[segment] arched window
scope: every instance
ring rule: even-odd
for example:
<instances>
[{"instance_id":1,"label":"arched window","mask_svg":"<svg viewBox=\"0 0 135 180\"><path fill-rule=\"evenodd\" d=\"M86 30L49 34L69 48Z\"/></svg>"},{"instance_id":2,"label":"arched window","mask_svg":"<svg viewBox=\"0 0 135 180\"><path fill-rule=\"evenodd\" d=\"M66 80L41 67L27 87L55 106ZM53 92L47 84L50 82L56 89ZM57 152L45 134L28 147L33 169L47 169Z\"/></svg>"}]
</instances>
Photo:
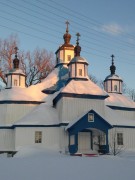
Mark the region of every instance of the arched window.
<instances>
[{"instance_id":1,"label":"arched window","mask_svg":"<svg viewBox=\"0 0 135 180\"><path fill-rule=\"evenodd\" d=\"M17 86L17 81L18 80L14 79L14 86Z\"/></svg>"},{"instance_id":2,"label":"arched window","mask_svg":"<svg viewBox=\"0 0 135 180\"><path fill-rule=\"evenodd\" d=\"M82 69L79 69L79 76L82 76Z\"/></svg>"},{"instance_id":3,"label":"arched window","mask_svg":"<svg viewBox=\"0 0 135 180\"><path fill-rule=\"evenodd\" d=\"M67 61L70 61L71 59L71 55L67 55Z\"/></svg>"},{"instance_id":4,"label":"arched window","mask_svg":"<svg viewBox=\"0 0 135 180\"><path fill-rule=\"evenodd\" d=\"M117 85L114 85L114 91L117 91Z\"/></svg>"}]
</instances>

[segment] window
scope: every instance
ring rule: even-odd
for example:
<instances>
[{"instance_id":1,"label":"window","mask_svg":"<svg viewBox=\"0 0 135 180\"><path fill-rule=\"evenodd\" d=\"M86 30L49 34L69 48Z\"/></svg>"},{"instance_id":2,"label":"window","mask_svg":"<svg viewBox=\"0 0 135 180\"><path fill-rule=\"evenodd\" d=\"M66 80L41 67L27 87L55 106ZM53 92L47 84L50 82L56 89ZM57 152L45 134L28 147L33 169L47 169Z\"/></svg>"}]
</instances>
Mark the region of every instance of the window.
<instances>
[{"instance_id":1,"label":"window","mask_svg":"<svg viewBox=\"0 0 135 180\"><path fill-rule=\"evenodd\" d=\"M71 55L67 55L67 61L70 61L71 59Z\"/></svg>"},{"instance_id":2,"label":"window","mask_svg":"<svg viewBox=\"0 0 135 180\"><path fill-rule=\"evenodd\" d=\"M82 69L79 69L79 76L82 76Z\"/></svg>"},{"instance_id":3,"label":"window","mask_svg":"<svg viewBox=\"0 0 135 180\"><path fill-rule=\"evenodd\" d=\"M14 86L17 86L17 81L18 80L14 79Z\"/></svg>"},{"instance_id":4,"label":"window","mask_svg":"<svg viewBox=\"0 0 135 180\"><path fill-rule=\"evenodd\" d=\"M88 113L88 122L94 122L94 114L92 113Z\"/></svg>"},{"instance_id":5,"label":"window","mask_svg":"<svg viewBox=\"0 0 135 180\"><path fill-rule=\"evenodd\" d=\"M117 133L117 145L123 145L123 133Z\"/></svg>"},{"instance_id":6,"label":"window","mask_svg":"<svg viewBox=\"0 0 135 180\"><path fill-rule=\"evenodd\" d=\"M36 131L35 134L35 143L42 143L42 131Z\"/></svg>"},{"instance_id":7,"label":"window","mask_svg":"<svg viewBox=\"0 0 135 180\"><path fill-rule=\"evenodd\" d=\"M117 91L117 85L114 85L114 91Z\"/></svg>"}]
</instances>

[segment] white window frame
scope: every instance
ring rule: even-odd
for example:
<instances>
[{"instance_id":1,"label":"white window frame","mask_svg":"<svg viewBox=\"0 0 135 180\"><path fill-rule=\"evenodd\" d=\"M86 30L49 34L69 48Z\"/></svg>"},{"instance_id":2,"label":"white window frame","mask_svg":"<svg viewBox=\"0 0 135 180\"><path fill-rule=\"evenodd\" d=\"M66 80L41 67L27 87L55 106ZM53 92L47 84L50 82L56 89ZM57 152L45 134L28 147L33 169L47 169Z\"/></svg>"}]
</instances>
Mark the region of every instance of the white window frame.
<instances>
[{"instance_id":1,"label":"white window frame","mask_svg":"<svg viewBox=\"0 0 135 180\"><path fill-rule=\"evenodd\" d=\"M35 131L35 143L42 143L42 131Z\"/></svg>"},{"instance_id":2,"label":"white window frame","mask_svg":"<svg viewBox=\"0 0 135 180\"><path fill-rule=\"evenodd\" d=\"M119 132L117 134L117 145L124 145L123 139L124 141L123 134L124 133Z\"/></svg>"},{"instance_id":3,"label":"white window frame","mask_svg":"<svg viewBox=\"0 0 135 180\"><path fill-rule=\"evenodd\" d=\"M88 113L88 122L94 122L94 114L92 113Z\"/></svg>"}]
</instances>

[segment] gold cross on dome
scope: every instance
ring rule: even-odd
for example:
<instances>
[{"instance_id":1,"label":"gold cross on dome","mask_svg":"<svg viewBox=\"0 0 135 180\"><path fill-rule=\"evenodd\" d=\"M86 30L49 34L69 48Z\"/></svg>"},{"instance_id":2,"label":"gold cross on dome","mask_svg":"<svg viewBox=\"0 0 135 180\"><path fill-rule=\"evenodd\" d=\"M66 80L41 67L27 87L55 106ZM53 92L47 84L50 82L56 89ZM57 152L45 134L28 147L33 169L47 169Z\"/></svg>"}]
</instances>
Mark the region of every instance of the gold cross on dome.
<instances>
[{"instance_id":1,"label":"gold cross on dome","mask_svg":"<svg viewBox=\"0 0 135 180\"><path fill-rule=\"evenodd\" d=\"M79 43L79 37L81 36L79 32L77 34L76 32L77 39L77 43Z\"/></svg>"},{"instance_id":2,"label":"gold cross on dome","mask_svg":"<svg viewBox=\"0 0 135 180\"><path fill-rule=\"evenodd\" d=\"M65 22L66 26L66 32L68 32L68 27L70 23L68 22L70 21L67 21Z\"/></svg>"},{"instance_id":3,"label":"gold cross on dome","mask_svg":"<svg viewBox=\"0 0 135 180\"><path fill-rule=\"evenodd\" d=\"M114 59L113 58L115 57L112 53L111 58L112 56L112 64L114 64Z\"/></svg>"},{"instance_id":4,"label":"gold cross on dome","mask_svg":"<svg viewBox=\"0 0 135 180\"><path fill-rule=\"evenodd\" d=\"M17 54L19 49L17 48L19 47L15 47L14 49L15 51L16 56Z\"/></svg>"}]
</instances>

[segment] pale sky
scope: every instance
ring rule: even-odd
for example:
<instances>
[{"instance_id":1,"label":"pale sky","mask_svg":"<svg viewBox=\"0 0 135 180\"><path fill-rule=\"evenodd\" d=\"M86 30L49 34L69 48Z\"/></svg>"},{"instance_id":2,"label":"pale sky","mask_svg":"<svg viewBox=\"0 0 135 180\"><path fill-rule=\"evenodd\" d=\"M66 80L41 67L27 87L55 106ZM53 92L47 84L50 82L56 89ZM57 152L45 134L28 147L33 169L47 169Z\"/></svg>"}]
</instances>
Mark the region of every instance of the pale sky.
<instances>
[{"instance_id":1,"label":"pale sky","mask_svg":"<svg viewBox=\"0 0 135 180\"><path fill-rule=\"evenodd\" d=\"M0 0L0 38L6 38L13 34L17 34L20 40L19 49L21 50L32 50L37 47L46 49L55 53L57 49L63 42L63 35L65 32L65 21L67 20L70 22L69 31L72 36L71 43L76 44L76 37L75 35L78 31L81 35L80 40L80 45L82 48L81 56L87 59L89 63L89 73L94 75L99 79L104 80L106 76L110 74L111 56L113 53L115 56L116 73L122 78L129 88L135 88L135 18L135 0L67 0L69 1L61 0Z\"/></svg>"}]
</instances>

